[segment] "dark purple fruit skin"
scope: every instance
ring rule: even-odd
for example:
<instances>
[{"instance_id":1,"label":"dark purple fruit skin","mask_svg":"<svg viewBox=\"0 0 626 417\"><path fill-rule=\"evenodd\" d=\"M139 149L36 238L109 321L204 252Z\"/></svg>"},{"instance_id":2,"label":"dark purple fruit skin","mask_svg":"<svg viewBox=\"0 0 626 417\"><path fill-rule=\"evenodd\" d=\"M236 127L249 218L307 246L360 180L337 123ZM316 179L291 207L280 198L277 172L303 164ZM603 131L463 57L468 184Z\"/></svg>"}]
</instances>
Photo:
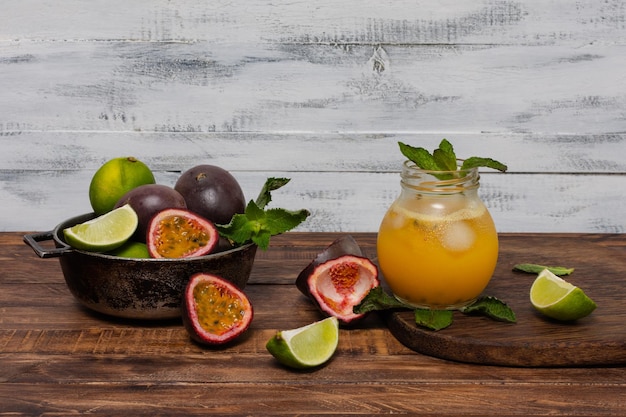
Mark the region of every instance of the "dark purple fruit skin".
<instances>
[{"instance_id":1,"label":"dark purple fruit skin","mask_svg":"<svg viewBox=\"0 0 626 417\"><path fill-rule=\"evenodd\" d=\"M234 214L243 213L246 205L244 194L237 180L225 169L212 165L198 165L182 173L174 187L184 198L188 209L210 220L216 224L229 224Z\"/></svg>"},{"instance_id":2,"label":"dark purple fruit skin","mask_svg":"<svg viewBox=\"0 0 626 417\"><path fill-rule=\"evenodd\" d=\"M311 297L310 289L308 280L317 266L326 262L344 255L352 255L362 257L363 255L360 247L351 235L344 235L333 242L321 252L301 271L296 280L296 286L304 296Z\"/></svg>"},{"instance_id":3,"label":"dark purple fruit skin","mask_svg":"<svg viewBox=\"0 0 626 417\"><path fill-rule=\"evenodd\" d=\"M186 202L183 196L173 188L165 185L157 184L148 184L134 188L121 197L116 204L114 208L129 204L137 214L139 222L135 233L132 239L145 243L149 222L157 213L165 209L172 208L186 208Z\"/></svg>"}]
</instances>

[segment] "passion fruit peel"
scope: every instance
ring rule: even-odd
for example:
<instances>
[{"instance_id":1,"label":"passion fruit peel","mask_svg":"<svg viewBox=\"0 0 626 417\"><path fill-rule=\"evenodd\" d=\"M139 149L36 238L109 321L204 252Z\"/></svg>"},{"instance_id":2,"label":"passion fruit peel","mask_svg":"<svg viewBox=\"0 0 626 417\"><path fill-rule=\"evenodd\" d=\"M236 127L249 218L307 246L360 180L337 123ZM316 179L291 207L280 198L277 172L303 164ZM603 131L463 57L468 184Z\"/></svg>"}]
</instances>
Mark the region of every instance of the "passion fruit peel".
<instances>
[{"instance_id":1,"label":"passion fruit peel","mask_svg":"<svg viewBox=\"0 0 626 417\"><path fill-rule=\"evenodd\" d=\"M197 273L191 277L184 291L181 306L183 323L191 338L200 344L209 345L220 345L230 342L239 337L249 328L254 315L252 305L245 293L223 278L207 273Z\"/></svg>"},{"instance_id":2,"label":"passion fruit peel","mask_svg":"<svg viewBox=\"0 0 626 417\"><path fill-rule=\"evenodd\" d=\"M334 241L322 251L301 271L296 280L296 285L301 292L306 296L310 296L310 292L308 282L309 277L317 266L329 260L337 258L344 255L348 255L363 256L361 248L351 235L344 235Z\"/></svg>"},{"instance_id":3,"label":"passion fruit peel","mask_svg":"<svg viewBox=\"0 0 626 417\"><path fill-rule=\"evenodd\" d=\"M215 225L210 221L186 209L170 208L158 212L149 223L146 240L150 256L154 258L182 258L205 255L211 253L218 243L219 235Z\"/></svg>"},{"instance_id":4,"label":"passion fruit peel","mask_svg":"<svg viewBox=\"0 0 626 417\"><path fill-rule=\"evenodd\" d=\"M365 298L372 288L380 286L377 267L367 258L363 256L360 248L356 242L351 236L347 235L336 240L317 256L299 275L296 281L297 288L312 301L324 315L337 318L341 324L346 325L353 324L363 319L368 313L356 313L352 310Z\"/></svg>"}]
</instances>

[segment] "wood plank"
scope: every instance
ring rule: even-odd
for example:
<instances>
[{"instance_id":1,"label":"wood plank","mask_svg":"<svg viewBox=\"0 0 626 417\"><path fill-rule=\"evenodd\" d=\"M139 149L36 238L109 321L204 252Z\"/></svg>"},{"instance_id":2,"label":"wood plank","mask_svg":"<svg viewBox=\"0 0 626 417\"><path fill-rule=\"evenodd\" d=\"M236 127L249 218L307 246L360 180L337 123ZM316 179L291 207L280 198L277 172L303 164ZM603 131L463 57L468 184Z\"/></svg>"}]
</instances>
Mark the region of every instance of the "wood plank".
<instances>
[{"instance_id":1,"label":"wood plank","mask_svg":"<svg viewBox=\"0 0 626 417\"><path fill-rule=\"evenodd\" d=\"M623 233L625 227L622 216L624 176L609 174L576 175L554 174L514 174L484 173L481 178L481 197L489 209L500 232L584 232ZM362 172L242 171L233 171L248 199L255 198L266 178L273 176L291 178L291 182L273 196L272 206L293 209L307 208L312 214L297 230L323 232L376 232L385 212L399 193L399 175L395 173ZM91 171L30 171L26 172L0 171L0 199L5 202L0 208L0 219L5 219L0 230L49 231L63 221L80 214L91 212L87 195ZM157 173L157 182L173 186L178 173Z\"/></svg>"},{"instance_id":2,"label":"wood plank","mask_svg":"<svg viewBox=\"0 0 626 417\"><path fill-rule=\"evenodd\" d=\"M330 0L317 1L314 7L302 3L249 0L243 9L240 4L217 3L198 1L137 0L130 5L122 0L112 0L104 4L86 5L79 0L66 0L62 9L55 5L35 0L12 0L5 3L5 14L12 17L2 27L7 39L20 39L70 41L122 39L132 41L169 42L224 41L251 42L262 39L267 42L318 43L348 44L385 42L394 43L513 43L522 44L567 42L586 44L602 38L612 43L624 42L624 6L618 1L599 2L592 0L583 0L573 3L566 0L530 0L494 2L484 0L469 2L425 0L382 0L376 3L351 0L339 4Z\"/></svg>"},{"instance_id":3,"label":"wood plank","mask_svg":"<svg viewBox=\"0 0 626 417\"><path fill-rule=\"evenodd\" d=\"M445 383L432 386L417 383L381 384L374 382L361 382L362 373L359 380L347 384L329 385L308 382L306 377L295 385L269 384L257 386L252 391L247 384L203 383L195 384L150 382L143 384L122 384L104 387L98 384L81 386L79 391L74 385L44 384L1 384L0 389L0 400L6 410L25 415L44 414L143 415L152 415L156 413L194 415L295 415L378 415L418 413L422 415L455 416L479 416L497 409L497 416L571 415L620 416L626 404L622 397L623 385L587 385L572 397L570 384L557 385L512 383L470 384ZM551 393L549 400L534 400L543 397L546 389Z\"/></svg>"},{"instance_id":4,"label":"wood plank","mask_svg":"<svg viewBox=\"0 0 626 417\"><path fill-rule=\"evenodd\" d=\"M327 132L430 133L534 132L540 134L602 134L625 131L622 113L626 106L619 69L624 63L623 45L543 45L539 46L499 45L390 45L376 49L371 46L355 46L347 50L326 44L287 48L264 44L212 46L201 43L187 43L99 42L79 42L26 43L15 46L0 43L3 74L0 85L4 92L0 130L10 135L25 131L50 131L235 132Z\"/></svg>"},{"instance_id":5,"label":"wood plank","mask_svg":"<svg viewBox=\"0 0 626 417\"><path fill-rule=\"evenodd\" d=\"M343 173L398 173L404 159L397 146L399 141L433 150L444 137L443 133L335 133L331 132L309 133L265 133L245 132L241 133L123 132L116 133L100 131L78 132L49 132L24 131L0 137L3 152L0 156L1 171L14 171L16 182L31 171L81 171L87 184L96 170L109 159L123 155L135 155L159 174L178 173L198 164L211 163L235 172L244 171L291 171ZM448 136L459 157L488 156L506 163L510 174L626 174L626 164L623 155L626 133L587 134L487 133L457 133ZM485 168L484 173L493 172Z\"/></svg>"}]
</instances>

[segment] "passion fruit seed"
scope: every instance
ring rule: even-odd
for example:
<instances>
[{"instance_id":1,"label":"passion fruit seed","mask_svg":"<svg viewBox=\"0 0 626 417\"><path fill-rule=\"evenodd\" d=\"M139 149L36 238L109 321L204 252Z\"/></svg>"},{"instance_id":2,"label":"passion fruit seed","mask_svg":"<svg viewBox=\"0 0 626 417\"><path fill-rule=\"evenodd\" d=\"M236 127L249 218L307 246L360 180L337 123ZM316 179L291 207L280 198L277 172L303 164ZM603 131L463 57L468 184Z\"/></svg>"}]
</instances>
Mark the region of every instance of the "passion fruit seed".
<instances>
[{"instance_id":1,"label":"passion fruit seed","mask_svg":"<svg viewBox=\"0 0 626 417\"><path fill-rule=\"evenodd\" d=\"M185 209L167 209L158 213L150 222L147 237L147 245L151 256L155 258L180 258L205 255L211 252L218 242L219 237L217 229L211 222Z\"/></svg>"},{"instance_id":2,"label":"passion fruit seed","mask_svg":"<svg viewBox=\"0 0 626 417\"><path fill-rule=\"evenodd\" d=\"M226 343L240 336L249 326L253 317L253 311L251 303L245 294L231 283L218 276L205 273L198 273L191 277L185 289L182 304L182 316L184 325L192 339L200 343L210 345L217 345Z\"/></svg>"},{"instance_id":3,"label":"passion fruit seed","mask_svg":"<svg viewBox=\"0 0 626 417\"><path fill-rule=\"evenodd\" d=\"M359 270L360 266L355 262L346 262L344 263L339 263L330 267L328 273L333 284L338 293L343 294L350 294L357 283L359 279Z\"/></svg>"},{"instance_id":4,"label":"passion fruit seed","mask_svg":"<svg viewBox=\"0 0 626 417\"><path fill-rule=\"evenodd\" d=\"M203 282L194 287L193 294L198 319L198 323L206 332L220 336L227 332L245 318L245 308L240 299L235 298L223 287L206 282Z\"/></svg>"}]
</instances>

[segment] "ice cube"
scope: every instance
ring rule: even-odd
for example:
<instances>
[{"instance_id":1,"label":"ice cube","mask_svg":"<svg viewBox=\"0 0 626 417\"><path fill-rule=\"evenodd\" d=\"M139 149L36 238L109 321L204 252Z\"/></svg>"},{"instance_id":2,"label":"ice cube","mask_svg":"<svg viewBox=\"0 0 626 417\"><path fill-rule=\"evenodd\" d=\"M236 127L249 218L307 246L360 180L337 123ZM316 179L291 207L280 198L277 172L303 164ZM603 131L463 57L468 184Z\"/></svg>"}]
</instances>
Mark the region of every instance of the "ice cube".
<instances>
[{"instance_id":1,"label":"ice cube","mask_svg":"<svg viewBox=\"0 0 626 417\"><path fill-rule=\"evenodd\" d=\"M457 252L468 250L473 245L476 238L476 234L469 224L463 221L457 221L449 224L444 230L441 241L444 248L450 251L459 251Z\"/></svg>"}]
</instances>

